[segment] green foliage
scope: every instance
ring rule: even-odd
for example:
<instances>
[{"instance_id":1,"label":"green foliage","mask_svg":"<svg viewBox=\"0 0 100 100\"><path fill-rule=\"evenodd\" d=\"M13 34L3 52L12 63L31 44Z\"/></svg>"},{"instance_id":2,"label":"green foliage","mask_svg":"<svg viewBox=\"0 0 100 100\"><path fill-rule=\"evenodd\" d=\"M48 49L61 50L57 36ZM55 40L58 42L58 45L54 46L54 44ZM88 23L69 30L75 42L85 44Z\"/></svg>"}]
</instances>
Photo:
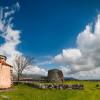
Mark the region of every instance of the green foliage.
<instances>
[{"instance_id":1,"label":"green foliage","mask_svg":"<svg viewBox=\"0 0 100 100\"><path fill-rule=\"evenodd\" d=\"M84 90L47 90L35 89L26 85L22 84L19 85L14 87L13 90L12 90L5 92L0 92L0 100L99 100L100 98L100 82L84 81L67 81L63 83L66 84L77 84L79 83L84 84L85 88ZM99 84L99 85L97 88L96 85Z\"/></svg>"}]
</instances>

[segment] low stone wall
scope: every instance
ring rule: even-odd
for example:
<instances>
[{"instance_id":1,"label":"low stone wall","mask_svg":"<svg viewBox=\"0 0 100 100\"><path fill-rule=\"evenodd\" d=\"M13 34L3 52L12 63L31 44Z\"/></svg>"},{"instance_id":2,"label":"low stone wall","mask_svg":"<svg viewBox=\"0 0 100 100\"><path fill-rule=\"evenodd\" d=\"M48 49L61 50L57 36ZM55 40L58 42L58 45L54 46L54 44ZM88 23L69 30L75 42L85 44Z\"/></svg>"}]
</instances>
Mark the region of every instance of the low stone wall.
<instances>
[{"instance_id":1,"label":"low stone wall","mask_svg":"<svg viewBox=\"0 0 100 100\"><path fill-rule=\"evenodd\" d=\"M61 90L72 89L76 89L80 90L84 89L84 85L80 84L49 84L37 83L38 84L34 83L35 84L25 83L28 85L34 87L32 88L45 89L56 89Z\"/></svg>"},{"instance_id":2,"label":"low stone wall","mask_svg":"<svg viewBox=\"0 0 100 100\"><path fill-rule=\"evenodd\" d=\"M56 89L60 90L73 89L83 90L84 89L84 85L82 84L69 84L59 83L61 84L57 83L45 83L35 82L21 81L20 80L19 84L25 84L34 88L43 89ZM12 82L16 85L18 85L18 82Z\"/></svg>"}]
</instances>

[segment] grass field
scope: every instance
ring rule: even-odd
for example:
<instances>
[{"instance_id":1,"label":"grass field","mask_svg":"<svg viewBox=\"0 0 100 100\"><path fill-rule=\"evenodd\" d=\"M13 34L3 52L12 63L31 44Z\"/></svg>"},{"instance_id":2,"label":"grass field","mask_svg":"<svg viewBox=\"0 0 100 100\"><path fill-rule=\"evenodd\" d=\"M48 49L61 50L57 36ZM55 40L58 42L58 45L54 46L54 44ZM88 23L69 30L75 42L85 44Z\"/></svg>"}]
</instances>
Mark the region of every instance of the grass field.
<instances>
[{"instance_id":1,"label":"grass field","mask_svg":"<svg viewBox=\"0 0 100 100\"><path fill-rule=\"evenodd\" d=\"M96 84L99 84L100 86L100 82L83 81L82 81L68 81L64 83L67 84L65 83L72 84L80 83L84 84L85 88L84 90L45 90L35 89L33 88L22 84L14 87L12 90L4 92L0 92L0 100L100 100L100 89L99 89L100 87L96 88Z\"/></svg>"}]
</instances>

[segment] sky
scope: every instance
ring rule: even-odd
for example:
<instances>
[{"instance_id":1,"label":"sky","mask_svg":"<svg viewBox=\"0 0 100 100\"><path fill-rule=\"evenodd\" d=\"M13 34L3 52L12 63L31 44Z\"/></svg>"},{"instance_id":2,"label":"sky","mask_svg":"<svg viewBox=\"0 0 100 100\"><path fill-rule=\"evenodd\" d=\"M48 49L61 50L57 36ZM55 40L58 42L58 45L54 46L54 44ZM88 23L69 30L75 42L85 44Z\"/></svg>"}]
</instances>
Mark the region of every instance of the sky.
<instances>
[{"instance_id":1,"label":"sky","mask_svg":"<svg viewBox=\"0 0 100 100\"><path fill-rule=\"evenodd\" d=\"M100 73L99 75L100 70L99 65L100 65L99 61L100 59L99 55L100 50L99 46L100 40L99 42L100 32L99 27L100 15L100 0L25 0L1 0L0 2L1 12L0 17L1 15L0 26L0 53L6 55L8 58L8 63L11 63L16 53L35 57L35 62L36 62L32 67L31 73L36 74L41 74L41 73L46 75L48 69L57 68L62 70L65 76L73 77L82 79L87 78L100 78ZM31 72L29 71L25 71L29 73ZM6 28L6 33L5 31Z\"/></svg>"}]
</instances>

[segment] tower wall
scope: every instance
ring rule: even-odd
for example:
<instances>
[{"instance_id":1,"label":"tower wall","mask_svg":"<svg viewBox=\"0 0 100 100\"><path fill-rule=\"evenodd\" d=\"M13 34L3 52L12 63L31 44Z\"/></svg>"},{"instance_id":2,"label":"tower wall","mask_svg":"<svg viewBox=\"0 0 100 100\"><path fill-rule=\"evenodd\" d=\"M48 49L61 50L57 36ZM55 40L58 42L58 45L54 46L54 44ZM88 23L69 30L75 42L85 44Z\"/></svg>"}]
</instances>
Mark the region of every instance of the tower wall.
<instances>
[{"instance_id":1,"label":"tower wall","mask_svg":"<svg viewBox=\"0 0 100 100\"><path fill-rule=\"evenodd\" d=\"M57 69L51 69L53 70L49 70L48 73L48 80L51 82L62 82L64 79L62 71Z\"/></svg>"}]
</instances>

